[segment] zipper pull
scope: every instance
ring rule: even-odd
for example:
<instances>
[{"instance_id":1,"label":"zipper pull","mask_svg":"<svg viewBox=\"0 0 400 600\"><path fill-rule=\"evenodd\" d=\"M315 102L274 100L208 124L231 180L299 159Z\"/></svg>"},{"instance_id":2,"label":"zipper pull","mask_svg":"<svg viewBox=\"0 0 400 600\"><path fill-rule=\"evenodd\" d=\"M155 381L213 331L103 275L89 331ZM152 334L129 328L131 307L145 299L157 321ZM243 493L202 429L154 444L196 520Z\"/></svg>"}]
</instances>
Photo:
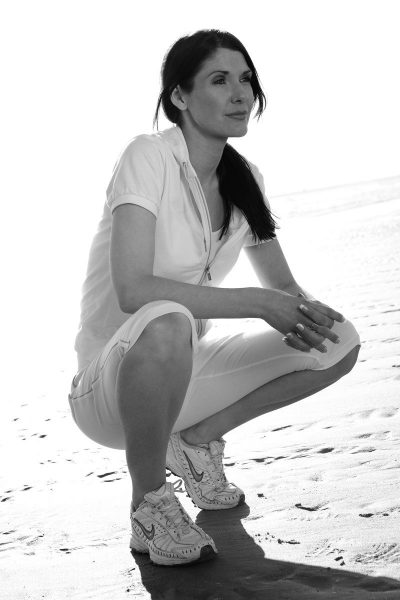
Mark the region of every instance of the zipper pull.
<instances>
[{"instance_id":1,"label":"zipper pull","mask_svg":"<svg viewBox=\"0 0 400 600\"><path fill-rule=\"evenodd\" d=\"M212 279L210 271L210 267L208 265L206 269L208 280L211 281Z\"/></svg>"}]
</instances>

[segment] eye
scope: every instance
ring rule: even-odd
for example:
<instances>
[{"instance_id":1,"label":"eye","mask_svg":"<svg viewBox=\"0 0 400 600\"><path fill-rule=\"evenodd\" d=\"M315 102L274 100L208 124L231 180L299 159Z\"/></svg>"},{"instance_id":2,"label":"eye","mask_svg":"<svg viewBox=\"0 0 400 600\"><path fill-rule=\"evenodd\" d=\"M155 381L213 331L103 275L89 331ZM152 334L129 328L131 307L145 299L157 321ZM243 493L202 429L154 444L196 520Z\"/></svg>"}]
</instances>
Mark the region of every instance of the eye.
<instances>
[{"instance_id":1,"label":"eye","mask_svg":"<svg viewBox=\"0 0 400 600\"><path fill-rule=\"evenodd\" d=\"M251 82L251 75L248 75L244 77L243 76L242 81L248 82Z\"/></svg>"},{"instance_id":2,"label":"eye","mask_svg":"<svg viewBox=\"0 0 400 600\"><path fill-rule=\"evenodd\" d=\"M223 78L218 78L216 81L215 79L213 83L216 84L220 84L225 82L225 79Z\"/></svg>"}]
</instances>

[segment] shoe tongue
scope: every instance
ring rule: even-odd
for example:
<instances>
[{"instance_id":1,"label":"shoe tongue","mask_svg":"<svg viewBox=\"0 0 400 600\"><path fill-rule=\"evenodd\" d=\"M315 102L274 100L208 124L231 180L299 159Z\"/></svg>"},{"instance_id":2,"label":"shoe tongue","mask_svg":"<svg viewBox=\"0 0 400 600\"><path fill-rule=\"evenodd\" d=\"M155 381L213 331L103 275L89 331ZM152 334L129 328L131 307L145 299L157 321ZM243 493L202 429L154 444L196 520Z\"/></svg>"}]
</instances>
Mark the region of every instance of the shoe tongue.
<instances>
[{"instance_id":1,"label":"shoe tongue","mask_svg":"<svg viewBox=\"0 0 400 600\"><path fill-rule=\"evenodd\" d=\"M209 447L211 455L213 456L219 453L224 450L223 449L225 444L224 440L221 439L219 440L209 442Z\"/></svg>"},{"instance_id":2,"label":"shoe tongue","mask_svg":"<svg viewBox=\"0 0 400 600\"><path fill-rule=\"evenodd\" d=\"M169 500L174 494L173 484L170 482L166 482L159 488L155 490L149 492L144 495L144 499L152 504L157 503L161 500L169 501Z\"/></svg>"}]
</instances>

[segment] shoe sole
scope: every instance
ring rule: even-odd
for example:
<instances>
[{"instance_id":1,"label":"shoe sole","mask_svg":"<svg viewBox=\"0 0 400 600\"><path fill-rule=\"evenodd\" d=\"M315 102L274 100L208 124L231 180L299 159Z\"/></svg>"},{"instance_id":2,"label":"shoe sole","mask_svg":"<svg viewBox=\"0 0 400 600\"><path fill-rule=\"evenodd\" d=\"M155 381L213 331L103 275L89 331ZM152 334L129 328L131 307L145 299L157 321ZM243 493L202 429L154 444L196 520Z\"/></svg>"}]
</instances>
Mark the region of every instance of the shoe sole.
<instances>
[{"instance_id":1,"label":"shoe sole","mask_svg":"<svg viewBox=\"0 0 400 600\"><path fill-rule=\"evenodd\" d=\"M182 559L169 559L165 557L160 557L150 552L150 549L145 550L140 549L130 546L131 553L144 554L149 554L150 561L157 566L182 566L191 565L196 563L203 562L216 558L217 554L214 550L211 545L206 545L201 548L199 557L192 560Z\"/></svg>"}]
</instances>

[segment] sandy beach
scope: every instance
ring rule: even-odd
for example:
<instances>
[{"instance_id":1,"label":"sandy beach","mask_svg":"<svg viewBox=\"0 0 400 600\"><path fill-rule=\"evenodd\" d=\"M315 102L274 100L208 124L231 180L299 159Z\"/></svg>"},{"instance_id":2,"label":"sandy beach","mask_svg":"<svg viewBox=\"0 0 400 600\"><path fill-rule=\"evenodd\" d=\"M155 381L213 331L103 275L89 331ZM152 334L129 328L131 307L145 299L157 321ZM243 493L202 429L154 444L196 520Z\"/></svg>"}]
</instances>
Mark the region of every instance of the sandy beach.
<instances>
[{"instance_id":1,"label":"sandy beach","mask_svg":"<svg viewBox=\"0 0 400 600\"><path fill-rule=\"evenodd\" d=\"M0 473L0 598L17 600L116 599L129 598L161 600L299 600L325 599L400 600L400 177L270 199L274 210L281 218L280 240L299 283L348 317L360 331L362 346L355 370L333 386L297 404L263 416L226 435L225 467L228 478L246 491L246 505L227 511L199 511L183 493L178 496L194 520L215 539L219 554L214 561L186 567L166 568L153 566L146 555L131 555L129 548L129 504L131 487L123 452L97 446L78 431L70 416L67 395L74 367L72 352L42 379L42 388L29 393L29 385L5 407L1 425L0 448L2 467ZM240 325L217 322L216 327ZM248 321L248 327L256 327L258 322Z\"/></svg>"}]
</instances>

